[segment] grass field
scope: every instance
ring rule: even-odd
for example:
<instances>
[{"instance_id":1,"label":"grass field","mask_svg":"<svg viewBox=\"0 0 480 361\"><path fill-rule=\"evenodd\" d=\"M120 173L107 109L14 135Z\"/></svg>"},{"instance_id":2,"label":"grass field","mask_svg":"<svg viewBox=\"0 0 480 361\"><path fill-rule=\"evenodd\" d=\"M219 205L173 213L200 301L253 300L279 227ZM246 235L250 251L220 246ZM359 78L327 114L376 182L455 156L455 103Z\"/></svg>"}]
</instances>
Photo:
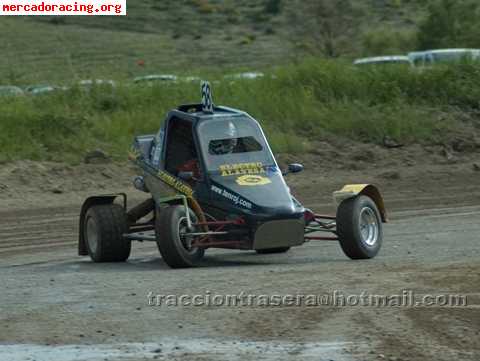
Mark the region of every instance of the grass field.
<instances>
[{"instance_id":1,"label":"grass field","mask_svg":"<svg viewBox=\"0 0 480 361\"><path fill-rule=\"evenodd\" d=\"M480 69L477 65L466 64L450 68L437 68L421 72L402 68L362 71L342 62L311 59L297 65L279 67L273 75L256 81L221 82L214 87L216 103L244 109L262 122L276 152L296 153L308 151L316 141L325 137L338 136L360 141L380 143L386 135L403 142L440 143L468 130L473 137L479 128L478 113L480 109ZM23 159L50 160L79 162L87 151L102 148L118 159L123 160L134 135L156 132L168 110L177 105L199 100L199 84L182 83L156 86L135 86L127 83L114 90L100 87L87 92L75 88L55 95L6 99L1 99L2 119L0 126L0 146L2 160Z\"/></svg>"}]
</instances>

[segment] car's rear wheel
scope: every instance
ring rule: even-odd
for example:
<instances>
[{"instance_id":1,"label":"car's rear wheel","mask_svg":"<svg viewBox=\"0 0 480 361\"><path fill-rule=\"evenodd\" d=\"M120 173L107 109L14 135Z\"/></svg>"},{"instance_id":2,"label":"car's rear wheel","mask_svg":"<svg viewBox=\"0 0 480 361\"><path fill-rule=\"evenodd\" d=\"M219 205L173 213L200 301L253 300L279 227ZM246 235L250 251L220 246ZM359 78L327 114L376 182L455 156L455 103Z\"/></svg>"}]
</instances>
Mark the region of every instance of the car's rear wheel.
<instances>
[{"instance_id":1,"label":"car's rear wheel","mask_svg":"<svg viewBox=\"0 0 480 361\"><path fill-rule=\"evenodd\" d=\"M341 247L346 255L352 259L370 259L375 257L378 253L382 245L383 237L382 220L378 208L373 200L369 197L363 195L345 200L341 203L337 211L337 231Z\"/></svg>"},{"instance_id":2,"label":"car's rear wheel","mask_svg":"<svg viewBox=\"0 0 480 361\"><path fill-rule=\"evenodd\" d=\"M191 247L194 237L187 235L195 230L190 228L189 230L186 211L184 206L171 206L162 209L158 213L156 219L156 235L158 248L165 262L172 268L186 268L195 266L204 257L204 249ZM192 222L196 222L196 218L193 212L189 210Z\"/></svg>"},{"instance_id":3,"label":"car's rear wheel","mask_svg":"<svg viewBox=\"0 0 480 361\"><path fill-rule=\"evenodd\" d=\"M259 250L255 251L259 254L265 255L272 254L276 254L287 253L290 249L290 247L282 247L280 248L276 248Z\"/></svg>"},{"instance_id":4,"label":"car's rear wheel","mask_svg":"<svg viewBox=\"0 0 480 361\"><path fill-rule=\"evenodd\" d=\"M127 260L131 251L131 241L124 239L123 235L128 232L127 217L125 211L120 205L114 204L98 205L89 208L86 213L83 225L83 232L88 252L91 258L95 262L123 262Z\"/></svg>"}]
</instances>

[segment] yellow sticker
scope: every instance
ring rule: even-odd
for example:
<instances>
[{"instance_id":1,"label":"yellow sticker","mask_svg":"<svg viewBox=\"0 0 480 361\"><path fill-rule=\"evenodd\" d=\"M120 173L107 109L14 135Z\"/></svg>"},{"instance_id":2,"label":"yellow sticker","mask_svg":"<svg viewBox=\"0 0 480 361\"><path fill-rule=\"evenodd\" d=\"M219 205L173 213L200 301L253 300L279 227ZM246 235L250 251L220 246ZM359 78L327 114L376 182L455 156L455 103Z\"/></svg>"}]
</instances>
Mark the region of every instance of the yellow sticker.
<instances>
[{"instance_id":1,"label":"yellow sticker","mask_svg":"<svg viewBox=\"0 0 480 361\"><path fill-rule=\"evenodd\" d=\"M266 185L271 183L271 180L265 177L257 175L245 175L240 177L236 180L237 184L241 185L242 186L255 186Z\"/></svg>"},{"instance_id":2,"label":"yellow sticker","mask_svg":"<svg viewBox=\"0 0 480 361\"><path fill-rule=\"evenodd\" d=\"M189 197L192 197L194 192L192 188L189 187L189 186L167 173L162 171L159 171L157 175L159 179L163 181L165 183L173 188Z\"/></svg>"},{"instance_id":3,"label":"yellow sticker","mask_svg":"<svg viewBox=\"0 0 480 361\"><path fill-rule=\"evenodd\" d=\"M240 163L238 164L226 164L219 167L222 176L248 175L249 174L259 174L266 173L262 163Z\"/></svg>"}]
</instances>

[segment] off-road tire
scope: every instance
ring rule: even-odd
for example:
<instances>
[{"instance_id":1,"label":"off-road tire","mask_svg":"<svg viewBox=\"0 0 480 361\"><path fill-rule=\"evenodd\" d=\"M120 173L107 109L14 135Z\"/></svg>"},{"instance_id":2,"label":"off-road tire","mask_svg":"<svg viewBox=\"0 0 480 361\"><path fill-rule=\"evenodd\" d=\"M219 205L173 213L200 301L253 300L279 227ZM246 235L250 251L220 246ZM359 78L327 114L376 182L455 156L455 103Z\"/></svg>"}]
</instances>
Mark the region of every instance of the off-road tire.
<instances>
[{"instance_id":1,"label":"off-road tire","mask_svg":"<svg viewBox=\"0 0 480 361\"><path fill-rule=\"evenodd\" d=\"M382 245L383 237L382 220L378 209L374 201L369 197L363 195L344 200L337 209L337 232L341 247L346 255L350 258L355 260L368 259L374 258L378 253ZM370 224L370 226L365 226L365 224Z\"/></svg>"},{"instance_id":2,"label":"off-road tire","mask_svg":"<svg viewBox=\"0 0 480 361\"><path fill-rule=\"evenodd\" d=\"M91 258L95 262L123 262L128 259L131 251L131 241L123 239L123 235L128 232L127 216L122 206L115 204L109 204L105 205L100 205L92 206L86 213L83 226L86 247ZM93 238L96 233L96 242Z\"/></svg>"},{"instance_id":3,"label":"off-road tire","mask_svg":"<svg viewBox=\"0 0 480 361\"><path fill-rule=\"evenodd\" d=\"M290 249L290 247L284 247L280 248L276 248L268 249L257 250L256 252L259 254L263 255L274 254L278 254L287 253Z\"/></svg>"},{"instance_id":4,"label":"off-road tire","mask_svg":"<svg viewBox=\"0 0 480 361\"><path fill-rule=\"evenodd\" d=\"M164 261L172 268L187 268L196 266L203 257L205 252L204 249L194 249L190 251L186 249L179 235L181 221L185 219L186 215L185 207L176 205L163 208L157 212L156 223L156 232L157 246ZM197 221L194 214L191 210L190 215L193 222Z\"/></svg>"}]
</instances>

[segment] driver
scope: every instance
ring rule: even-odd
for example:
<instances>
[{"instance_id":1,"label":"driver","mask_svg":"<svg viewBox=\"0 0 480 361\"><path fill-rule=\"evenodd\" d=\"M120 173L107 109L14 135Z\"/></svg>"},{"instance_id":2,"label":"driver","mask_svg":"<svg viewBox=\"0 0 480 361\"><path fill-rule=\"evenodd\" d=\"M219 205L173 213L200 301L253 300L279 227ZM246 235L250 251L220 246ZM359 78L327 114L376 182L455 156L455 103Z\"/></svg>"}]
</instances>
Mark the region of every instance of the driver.
<instances>
[{"instance_id":1,"label":"driver","mask_svg":"<svg viewBox=\"0 0 480 361\"><path fill-rule=\"evenodd\" d=\"M217 140L212 140L209 145L209 153L213 155L222 155L229 154L233 153L238 143L238 132L235 126L231 121L227 121L226 123L221 125L223 127L217 131Z\"/></svg>"}]
</instances>

